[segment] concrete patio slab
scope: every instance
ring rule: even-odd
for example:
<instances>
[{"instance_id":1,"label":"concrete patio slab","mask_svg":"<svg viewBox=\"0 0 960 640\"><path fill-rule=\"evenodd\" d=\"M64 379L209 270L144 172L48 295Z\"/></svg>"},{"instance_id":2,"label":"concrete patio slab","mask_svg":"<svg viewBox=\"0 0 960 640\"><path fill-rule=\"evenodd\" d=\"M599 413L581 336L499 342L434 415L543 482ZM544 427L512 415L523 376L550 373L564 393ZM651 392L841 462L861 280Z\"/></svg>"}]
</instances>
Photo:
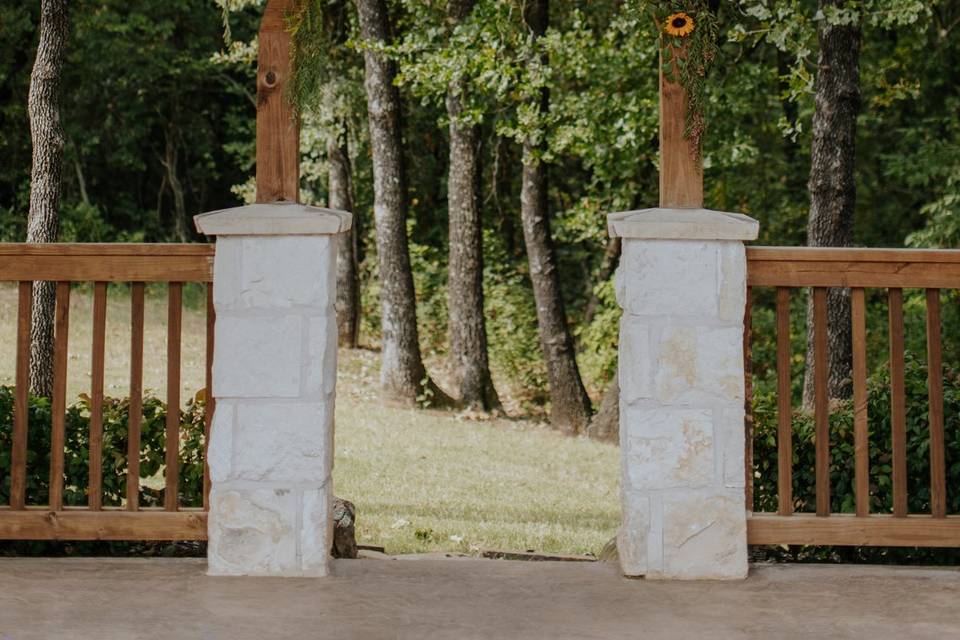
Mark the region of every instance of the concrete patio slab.
<instances>
[{"instance_id":1,"label":"concrete patio slab","mask_svg":"<svg viewBox=\"0 0 960 640\"><path fill-rule=\"evenodd\" d=\"M167 638L213 640L275 639L516 638L678 639L689 638L852 638L887 639L960 638L960 570L838 566L754 566L744 582L654 582L621 578L615 565L576 563L539 563L468 559L373 560L334 561L332 577L324 579L247 578L208 577L204 560L164 559L0 559L0 640L60 638L110 640Z\"/></svg>"}]
</instances>

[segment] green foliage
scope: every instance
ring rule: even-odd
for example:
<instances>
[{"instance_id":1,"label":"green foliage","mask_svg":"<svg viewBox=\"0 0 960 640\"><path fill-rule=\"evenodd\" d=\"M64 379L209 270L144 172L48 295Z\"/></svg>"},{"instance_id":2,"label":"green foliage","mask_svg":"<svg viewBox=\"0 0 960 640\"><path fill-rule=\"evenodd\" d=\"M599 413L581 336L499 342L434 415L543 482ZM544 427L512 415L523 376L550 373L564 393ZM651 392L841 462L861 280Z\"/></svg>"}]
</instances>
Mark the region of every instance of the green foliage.
<instances>
[{"instance_id":1,"label":"green foliage","mask_svg":"<svg viewBox=\"0 0 960 640\"><path fill-rule=\"evenodd\" d=\"M502 246L498 246L489 232L485 237L486 260L484 274L485 308L491 365L495 372L504 375L511 384L512 395L528 406L544 404L548 398L546 368L543 361L536 321L536 307L528 277L510 264Z\"/></svg>"},{"instance_id":2,"label":"green foliage","mask_svg":"<svg viewBox=\"0 0 960 640\"><path fill-rule=\"evenodd\" d=\"M913 513L930 513L930 478L927 367L909 352L906 357L907 458L908 512ZM892 465L891 404L889 371L885 367L868 378L868 391L870 495L869 501L871 513L890 513L892 509ZM760 512L775 512L778 506L777 491L777 413L775 393L767 392L754 396L754 509ZM846 401L830 407L830 466L831 512L854 513L856 505L854 466L855 462L852 402ZM797 512L814 512L816 491L815 476L815 427L813 415L796 410L792 416L793 446L792 466L794 507ZM945 372L944 403L945 407L947 511L954 514L960 509L960 440L960 374L953 368ZM797 553L804 559L824 559L909 561L929 563L953 563L960 555L954 550L850 549L812 548Z\"/></svg>"},{"instance_id":3,"label":"green foliage","mask_svg":"<svg viewBox=\"0 0 960 640\"><path fill-rule=\"evenodd\" d=\"M367 259L361 264L361 279L365 285L361 288L361 298L360 302L361 312L361 334L364 338L365 344L376 347L379 343L381 313L380 302L380 290L379 269L375 253L367 255Z\"/></svg>"},{"instance_id":4,"label":"green foliage","mask_svg":"<svg viewBox=\"0 0 960 640\"><path fill-rule=\"evenodd\" d=\"M107 506L122 506L126 497L128 399L105 398L103 406L103 504ZM165 428L166 406L159 399L147 396L143 400L140 458L140 504L145 507L162 506L165 445ZM88 500L90 399L82 395L80 400L67 408L65 424L65 463L64 504L68 506L86 505ZM203 492L204 401L200 396L188 402L186 410L180 412L179 491L180 505L188 507L202 506ZM46 504L48 500L51 445L51 410L49 398L31 397L29 401L26 494L27 504ZM13 387L1 386L0 391L0 475L4 480L0 487L0 505L9 501L10 482L13 408Z\"/></svg>"},{"instance_id":5,"label":"green foliage","mask_svg":"<svg viewBox=\"0 0 960 640\"><path fill-rule=\"evenodd\" d=\"M0 96L4 96L0 102L0 241L15 241L24 239L26 231L25 217L20 214L29 206L29 181L31 161L31 149L24 139L28 132L27 101L29 86L29 72L24 73L33 57L31 46L35 26L39 20L39 6L32 3L7 3L0 4Z\"/></svg>"},{"instance_id":6,"label":"green foliage","mask_svg":"<svg viewBox=\"0 0 960 640\"><path fill-rule=\"evenodd\" d=\"M544 79L533 80L527 67L527 57L536 53L539 45L531 42L522 26L519 6L512 2L496 1L479 3L466 19L451 27L442 5L406 0L403 7L409 12L409 22L428 27L406 31L401 41L388 51L401 63L396 83L407 88L425 104L442 107L447 93L455 84L463 105L461 117L463 124L481 124L493 111L499 118L506 114L496 113L512 102L520 104L537 95ZM445 112L438 122L442 127L446 120Z\"/></svg>"},{"instance_id":7,"label":"green foliage","mask_svg":"<svg viewBox=\"0 0 960 640\"><path fill-rule=\"evenodd\" d=\"M216 67L211 59L220 47L221 15L209 0L81 0L70 5L71 26L63 75L62 120L65 131L64 194L62 201L63 239L74 241L135 240L164 241L181 237L196 238L187 215L237 204L229 186L242 180L245 170L230 153L232 141L250 137L254 103L248 100L251 72ZM0 63L0 122L0 221L3 240L23 241L29 197L31 145L26 105L40 7L24 2L22 8L7 3L0 11L0 46L12 50ZM182 217L175 212L171 172L178 178L187 208ZM237 30L248 34L254 21Z\"/></svg>"},{"instance_id":8,"label":"green foliage","mask_svg":"<svg viewBox=\"0 0 960 640\"><path fill-rule=\"evenodd\" d=\"M774 289L765 287L753 289L753 304L751 328L751 360L754 389L758 397L773 394L777 388L776 349L777 332L774 305ZM872 289L866 292L867 361L871 371L875 371L887 363L889 350L887 296L885 291ZM805 322L808 290L793 290L790 301L792 403L797 407L801 400L807 342ZM943 362L948 369L960 369L960 291L947 291L941 293L941 342ZM904 317L906 350L917 355L920 360L926 357L926 306L924 290L908 289L904 291Z\"/></svg>"},{"instance_id":9,"label":"green foliage","mask_svg":"<svg viewBox=\"0 0 960 640\"><path fill-rule=\"evenodd\" d=\"M365 139L365 120L366 110L362 61L354 42L358 28L356 17L347 0L311 0L298 3L296 11L288 20L293 44L294 71L289 91L290 102L311 118L309 129L322 132L342 142L347 141L350 147L356 149Z\"/></svg>"},{"instance_id":10,"label":"green foliage","mask_svg":"<svg viewBox=\"0 0 960 640\"><path fill-rule=\"evenodd\" d=\"M428 245L410 243L410 256L417 299L417 318L421 347L426 354L434 354L445 350L448 320L447 293L447 267L444 252Z\"/></svg>"},{"instance_id":11,"label":"green foliage","mask_svg":"<svg viewBox=\"0 0 960 640\"><path fill-rule=\"evenodd\" d=\"M789 163L778 172L790 201L790 218L795 207L806 207L805 179L810 170L807 159L814 81L816 76L817 26L855 24L861 29L860 71L863 108L858 124L856 242L864 246L902 246L907 241L916 246L956 246L951 224L953 203L958 195L958 181L950 178L956 174L957 125L955 116L958 80L956 65L943 64L960 53L960 42L955 35L960 8L954 1L876 0L851 1L819 13L815 1L771 2L767 0L740 0L722 23L729 41L738 45L736 68L718 72L715 77L739 75L755 64L775 73L777 81L754 95L773 107L779 101L779 114L756 103L751 111L755 126L740 129L738 138L749 129L763 128L763 122L779 121L781 130L794 144L783 143L781 151L759 155L765 162L756 169L768 174L783 157ZM779 215L768 221L765 209L741 208L759 215L764 236L779 220ZM771 194L779 190L775 180L755 193ZM751 102L748 90L732 103ZM714 113L707 120L725 122L728 117ZM802 219L789 225L800 231ZM743 115L729 114L743 124ZM779 231L773 238L790 236ZM756 186L758 174L750 174ZM724 179L726 184L741 182Z\"/></svg>"},{"instance_id":12,"label":"green foliage","mask_svg":"<svg viewBox=\"0 0 960 640\"><path fill-rule=\"evenodd\" d=\"M616 306L610 285L596 281L606 240L605 213L655 204L657 189L657 81L659 33L645 3L553 3L547 36L533 41L522 25L519 5L505 0L480 1L466 19L452 27L441 4L401 0L390 4L396 44L383 50L398 63L398 83L407 105L404 136L408 161L414 259L425 272L417 277L418 301L439 308L417 311L428 330L421 332L426 350L442 352L444 264L446 252L446 93L455 85L466 105L463 119L482 128L481 190L484 209L488 327L492 364L514 386L544 398L535 313L527 287L519 221L519 142L528 137L546 141L540 159L549 164L551 224L558 249L565 298L578 341L578 356L591 390L599 391L614 370ZM956 67L945 68L942 61L960 54L957 39L950 36L959 9L949 2L921 3L913 1L848 3L857 13L819 15L812 0L723 2L706 32L725 63L716 66L703 86L703 110L710 130L703 143L708 207L745 212L760 219L763 244L803 245L809 200L806 189L817 48L816 29L821 22L861 21L864 29L862 60L864 111L859 127L857 241L864 245L899 246L907 240L917 246L956 246L957 150ZM364 291L365 333L374 342L378 330L375 268L368 253ZM329 70L350 53L357 68L364 43L358 42L353 14L349 15L350 39L329 59L305 57ZM704 10L704 3L654 2L657 13ZM356 179L358 210L369 216L372 197L366 182ZM591 325L582 325L587 302L596 290L603 295ZM544 114L531 105L542 89L550 91L550 109ZM369 170L369 156L360 151L353 156L356 172ZM329 12L328 3L316 0L315 11ZM798 328L796 352L802 352L803 332Z\"/></svg>"},{"instance_id":13,"label":"green foliage","mask_svg":"<svg viewBox=\"0 0 960 640\"><path fill-rule=\"evenodd\" d=\"M617 364L619 333L621 310L616 300L613 280L608 280L597 285L594 293L597 297L597 309L591 323L582 326L577 333L580 348L579 361L582 373L586 379L593 381L595 386L606 385L617 374ZM602 387L595 391L602 392Z\"/></svg>"},{"instance_id":14,"label":"green foliage","mask_svg":"<svg viewBox=\"0 0 960 640\"><path fill-rule=\"evenodd\" d=\"M707 97L706 80L710 68L716 63L718 55L719 24L715 13L710 10L707 0L646 0L642 3L649 8L660 33L662 58L661 63L666 79L685 88L687 95L687 111L685 115L685 134L698 154L701 150L702 138L706 128L705 114ZM674 29L670 19L687 28Z\"/></svg>"},{"instance_id":15,"label":"green foliage","mask_svg":"<svg viewBox=\"0 0 960 640\"><path fill-rule=\"evenodd\" d=\"M777 510L777 409L776 330L772 288L755 288L751 354L754 396L754 472L755 510L767 512ZM891 405L888 363L888 311L885 291L867 290L867 361L872 370L868 380L869 452L871 477L870 502L873 513L889 513L892 506L891 481ZM923 290L905 290L904 317L906 343L906 387L909 509L914 513L929 512L929 444L925 325L925 295ZM800 290L791 296L791 392L793 436L793 489L796 511L809 512L815 509L815 429L813 416L801 406L806 347L806 291ZM947 455L948 511L960 510L960 494L954 490L960 480L960 308L956 292L942 293L942 342L944 366ZM850 400L831 404L830 423L831 511L849 513L855 509L854 479L853 416ZM938 563L955 562L959 555L942 550L794 547L787 549L768 549L767 554L783 559Z\"/></svg>"},{"instance_id":16,"label":"green foliage","mask_svg":"<svg viewBox=\"0 0 960 640\"><path fill-rule=\"evenodd\" d=\"M539 157L548 167L550 212L568 318L577 335L580 363L592 393L600 390L612 373L617 309L608 284L601 282L607 213L650 206L657 202L658 132L657 96L659 33L649 12L689 11L702 27L705 2L694 1L552 2L547 35L534 40L522 23L522 4L509 0L479 0L467 18L453 27L442 3L390 0L393 46L384 50L398 63L414 266L424 351L442 354L445 349L448 149L445 98L452 85L462 92L465 121L479 125L481 143L480 184L487 266L485 272L491 360L499 378L529 398L545 400L543 372L519 216L520 140L545 141ZM703 50L716 45L719 60L702 86L704 120L709 127L702 146L707 207L747 213L761 220L762 244L803 245L808 207L809 149L820 25L854 23L862 27L861 74L863 105L858 128L856 244L870 246L960 247L960 40L960 7L955 0L861 0L819 14L814 0L739 0L720 3ZM62 240L172 240L178 234L164 162L170 139L189 214L233 205L253 194L256 35L264 0L80 0L71 7L72 30L64 80L63 121L67 131ZM355 9L350 0L306 0L289 19L296 67L291 95L302 114L302 199L319 205L327 201L327 141L346 142L352 163L355 209L361 228L363 341L377 345L379 310L372 186L362 54ZM23 241L28 203L31 154L26 105L39 11L37 3L5 3L0 12L0 240ZM602 300L590 325L585 324L587 305L596 290ZM543 89L549 93L549 110L533 108ZM803 352L801 322L796 353Z\"/></svg>"},{"instance_id":17,"label":"green foliage","mask_svg":"<svg viewBox=\"0 0 960 640\"><path fill-rule=\"evenodd\" d=\"M927 376L926 366L909 352L906 359L907 425L907 460L909 507L910 513L930 513L930 481ZM870 508L872 513L887 513L892 511L891 406L889 370L883 368L868 379L868 406L870 449ZM754 416L755 510L771 513L777 509L777 414L775 393L765 393L755 397ZM852 402L843 402L832 407L830 422L831 480L831 511L850 514L855 511L853 417ZM813 416L801 410L793 413L793 488L795 509L799 512L815 512L815 428ZM948 512L960 512L960 492L954 490L960 483L960 375L954 370L947 370L945 378L945 397L948 504Z\"/></svg>"}]
</instances>

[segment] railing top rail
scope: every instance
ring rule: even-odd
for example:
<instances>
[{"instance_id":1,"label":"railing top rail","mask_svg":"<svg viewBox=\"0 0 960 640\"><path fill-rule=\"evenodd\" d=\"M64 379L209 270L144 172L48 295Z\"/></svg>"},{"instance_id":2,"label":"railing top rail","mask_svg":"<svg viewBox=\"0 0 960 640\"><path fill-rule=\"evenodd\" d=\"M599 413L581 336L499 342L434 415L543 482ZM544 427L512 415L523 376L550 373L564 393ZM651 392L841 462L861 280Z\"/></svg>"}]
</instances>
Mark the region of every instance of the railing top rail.
<instances>
[{"instance_id":1,"label":"railing top rail","mask_svg":"<svg viewBox=\"0 0 960 640\"><path fill-rule=\"evenodd\" d=\"M876 248L834 248L812 247L782 247L752 246L746 248L748 260L757 261L804 262L808 261L825 262L903 262L943 263L960 263L960 250L942 249L898 249Z\"/></svg>"},{"instance_id":2,"label":"railing top rail","mask_svg":"<svg viewBox=\"0 0 960 640\"><path fill-rule=\"evenodd\" d=\"M0 243L0 281L141 282L211 282L215 247L209 244L67 243L32 244L26 243Z\"/></svg>"},{"instance_id":3,"label":"railing top rail","mask_svg":"<svg viewBox=\"0 0 960 640\"><path fill-rule=\"evenodd\" d=\"M835 248L812 248L748 247L747 251L748 267L748 284L752 286L815 287L918 288L960 288L960 250L889 249Z\"/></svg>"},{"instance_id":4,"label":"railing top rail","mask_svg":"<svg viewBox=\"0 0 960 640\"><path fill-rule=\"evenodd\" d=\"M158 256L213 256L215 245L203 243L0 243L0 257L15 256L111 256L115 255L132 256Z\"/></svg>"}]
</instances>

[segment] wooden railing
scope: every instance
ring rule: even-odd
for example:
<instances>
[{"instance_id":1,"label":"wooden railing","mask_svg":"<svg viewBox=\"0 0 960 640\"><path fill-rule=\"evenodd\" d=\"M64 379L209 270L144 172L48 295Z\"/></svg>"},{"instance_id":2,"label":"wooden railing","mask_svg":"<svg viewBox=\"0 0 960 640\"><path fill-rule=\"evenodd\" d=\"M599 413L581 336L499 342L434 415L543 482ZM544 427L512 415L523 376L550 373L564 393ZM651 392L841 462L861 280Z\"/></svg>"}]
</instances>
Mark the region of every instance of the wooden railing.
<instances>
[{"instance_id":1,"label":"wooden railing","mask_svg":"<svg viewBox=\"0 0 960 640\"><path fill-rule=\"evenodd\" d=\"M960 517L947 514L940 290L960 288L960 251L845 249L792 249L748 247L748 302L745 344L749 372L751 301L761 287L775 287L777 394L778 511L774 513L753 513L747 525L750 544L773 545L787 544L828 545L960 547ZM853 362L854 468L855 512L851 514L830 513L830 407L827 392L827 290L834 287L851 289ZM815 513L795 513L792 491L793 437L791 386L790 297L794 288L812 288L814 341ZM929 409L930 513L908 514L907 451L903 288L925 289ZM892 463L892 513L885 514L870 513L869 422L867 388L867 348L865 288L888 289L889 352L892 442L889 446ZM748 511L753 509L752 480L752 421L748 412L747 491Z\"/></svg>"},{"instance_id":2,"label":"wooden railing","mask_svg":"<svg viewBox=\"0 0 960 640\"><path fill-rule=\"evenodd\" d=\"M213 341L212 269L213 245L139 244L0 244L0 282L18 282L18 300L15 389L9 506L0 506L0 539L121 540L176 540L205 539L209 474L204 463L204 508L182 508L179 503L179 473L182 294L184 283L206 283L207 296L205 433L208 437L213 408L210 382ZM125 507L104 506L102 497L103 423L107 283L131 283L130 401L128 431L126 498ZM165 483L163 508L141 508L139 497L144 343L144 300L146 283L168 283L166 423L165 428ZM64 453L71 284L93 282L93 333L91 362L88 502L86 507L64 506ZM26 504L26 468L28 444L28 398L32 296L35 281L55 281L56 297L49 494L49 505Z\"/></svg>"}]
</instances>

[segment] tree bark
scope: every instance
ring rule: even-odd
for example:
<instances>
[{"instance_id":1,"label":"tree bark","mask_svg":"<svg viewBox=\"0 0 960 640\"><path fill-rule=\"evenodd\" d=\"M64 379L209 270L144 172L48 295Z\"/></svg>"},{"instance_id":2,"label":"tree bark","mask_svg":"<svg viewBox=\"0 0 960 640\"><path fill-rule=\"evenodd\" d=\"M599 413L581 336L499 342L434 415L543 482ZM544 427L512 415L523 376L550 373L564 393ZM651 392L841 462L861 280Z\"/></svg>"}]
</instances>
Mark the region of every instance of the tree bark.
<instances>
[{"instance_id":1,"label":"tree bark","mask_svg":"<svg viewBox=\"0 0 960 640\"><path fill-rule=\"evenodd\" d=\"M484 411L492 411L501 407L490 373L484 310L482 228L479 201L479 161L480 143L478 126L461 122L465 83L458 80L451 84L446 99L450 137L448 193L449 236L448 307L451 355L454 363L454 376L460 402L468 408ZM448 14L454 26L467 17L475 4L475 0L451 0L448 5Z\"/></svg>"},{"instance_id":2,"label":"tree bark","mask_svg":"<svg viewBox=\"0 0 960 640\"><path fill-rule=\"evenodd\" d=\"M59 232L59 211L62 188L63 159L65 139L60 115L60 89L69 25L67 0L42 0L41 5L40 34L37 52L31 76L28 104L33 150L30 201L26 242L33 243L56 242ZM55 284L51 282L36 282L34 286L31 326L30 391L36 395L49 397L52 391L53 379L53 350L55 299Z\"/></svg>"},{"instance_id":3,"label":"tree bark","mask_svg":"<svg viewBox=\"0 0 960 640\"><path fill-rule=\"evenodd\" d=\"M856 190L854 174L855 158L856 121L861 101L859 70L860 29L858 25L832 25L823 19L817 28L820 49L816 82L809 187L811 203L808 224L808 246L852 246ZM852 360L850 289L830 289L828 293L828 392L830 398L846 398L851 394ZM814 401L813 369L821 364L813 362L813 318L811 297L807 310L807 364L804 383L804 407L811 408ZM820 9L848 4L847 0L819 0Z\"/></svg>"},{"instance_id":4,"label":"tree bark","mask_svg":"<svg viewBox=\"0 0 960 640\"><path fill-rule=\"evenodd\" d=\"M619 405L620 395L619 376L615 374L602 400L598 412L593 417L587 430L587 435L592 439L619 444Z\"/></svg>"},{"instance_id":5,"label":"tree bark","mask_svg":"<svg viewBox=\"0 0 960 640\"><path fill-rule=\"evenodd\" d=\"M337 292L336 311L340 345L355 349L359 344L360 323L359 244L359 222L353 206L351 167L346 142L340 143L335 136L331 136L327 146L329 169L329 206L334 209L354 212L353 224L349 233L340 234L338 241L337 276Z\"/></svg>"},{"instance_id":6,"label":"tree bark","mask_svg":"<svg viewBox=\"0 0 960 640\"><path fill-rule=\"evenodd\" d=\"M447 404L449 399L426 374L420 353L415 304L415 295L408 247L406 178L402 152L400 96L394 81L396 73L395 65L387 55L368 48L364 50L365 78L374 184L374 208L381 294L381 385L387 399L410 403ZM356 0L362 38L370 45L388 44L390 40L388 14L385 0Z\"/></svg>"},{"instance_id":7,"label":"tree bark","mask_svg":"<svg viewBox=\"0 0 960 640\"><path fill-rule=\"evenodd\" d=\"M554 427L568 433L578 433L587 426L591 413L591 404L581 379L575 357L573 341L566 322L566 314L560 286L556 255L551 233L548 209L547 178L546 168L538 156L542 143L529 137L523 142L523 166L521 192L521 218L536 306L541 346L546 364L551 397L551 422ZM546 31L549 13L548 0L529 0L524 9L524 19L534 38L542 37ZM549 106L549 96L544 90L540 97L539 110L546 112Z\"/></svg>"},{"instance_id":8,"label":"tree bark","mask_svg":"<svg viewBox=\"0 0 960 640\"><path fill-rule=\"evenodd\" d=\"M161 161L166 173L166 183L170 190L174 206L173 213L175 234L179 242L183 243L188 241L188 235L186 223L186 208L184 190L178 175L178 162L179 156L176 141L178 135L175 124L171 123L165 132L165 151Z\"/></svg>"}]
</instances>

